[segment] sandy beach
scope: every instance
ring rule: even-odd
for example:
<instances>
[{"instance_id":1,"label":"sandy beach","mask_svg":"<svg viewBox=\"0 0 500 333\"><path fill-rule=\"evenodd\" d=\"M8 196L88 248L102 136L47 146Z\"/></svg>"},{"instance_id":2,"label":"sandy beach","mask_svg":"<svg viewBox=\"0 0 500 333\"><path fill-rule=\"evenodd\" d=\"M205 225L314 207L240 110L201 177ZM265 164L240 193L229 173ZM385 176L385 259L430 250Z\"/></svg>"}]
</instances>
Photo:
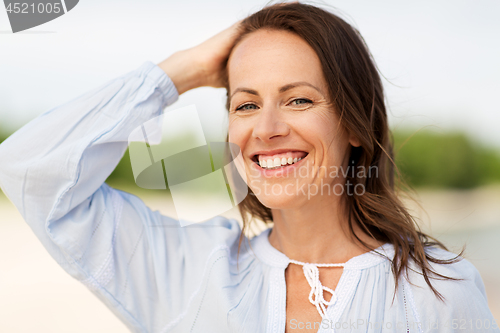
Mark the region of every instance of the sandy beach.
<instances>
[{"instance_id":1,"label":"sandy beach","mask_svg":"<svg viewBox=\"0 0 500 333\"><path fill-rule=\"evenodd\" d=\"M14 207L0 191L0 332L15 333L61 333L106 332L123 333L128 332L127 328L85 287L64 272L48 254ZM427 215L417 206L411 203L414 214L420 218L422 229L439 238L455 252L467 242L466 258L472 262L480 271L487 290L489 305L496 319L500 321L500 289L498 285L500 273L500 246L498 240L500 236L500 186L467 191L419 191L419 199ZM172 205L163 197L141 196L153 210L158 210L165 214L176 215ZM233 210L224 215L238 217L237 210Z\"/></svg>"}]
</instances>

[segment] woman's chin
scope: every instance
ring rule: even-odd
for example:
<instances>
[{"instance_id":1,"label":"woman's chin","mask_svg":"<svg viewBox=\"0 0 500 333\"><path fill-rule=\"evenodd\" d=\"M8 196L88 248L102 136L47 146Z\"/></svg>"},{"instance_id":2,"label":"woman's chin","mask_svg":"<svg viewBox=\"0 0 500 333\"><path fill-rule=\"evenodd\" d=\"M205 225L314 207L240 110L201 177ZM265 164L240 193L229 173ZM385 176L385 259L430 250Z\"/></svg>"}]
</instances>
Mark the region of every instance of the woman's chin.
<instances>
[{"instance_id":1,"label":"woman's chin","mask_svg":"<svg viewBox=\"0 0 500 333\"><path fill-rule=\"evenodd\" d=\"M266 207L272 209L292 209L300 207L304 202L308 198L301 198L300 196L296 195L279 194L275 195L269 194L259 194L261 195L256 195L257 199Z\"/></svg>"}]
</instances>

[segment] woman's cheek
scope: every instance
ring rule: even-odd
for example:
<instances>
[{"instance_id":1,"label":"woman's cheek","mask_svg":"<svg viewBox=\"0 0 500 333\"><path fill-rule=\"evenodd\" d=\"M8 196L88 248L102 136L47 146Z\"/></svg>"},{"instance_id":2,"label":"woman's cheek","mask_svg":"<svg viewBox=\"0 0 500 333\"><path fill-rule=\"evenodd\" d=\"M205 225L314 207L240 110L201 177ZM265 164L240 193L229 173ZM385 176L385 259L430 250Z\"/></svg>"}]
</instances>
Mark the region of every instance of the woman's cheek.
<instances>
[{"instance_id":1,"label":"woman's cheek","mask_svg":"<svg viewBox=\"0 0 500 333\"><path fill-rule=\"evenodd\" d=\"M236 135L238 132L235 130L237 126L237 124L235 124L236 120L235 117L230 115L229 118L228 132L228 136L229 142L235 143Z\"/></svg>"},{"instance_id":2,"label":"woman's cheek","mask_svg":"<svg viewBox=\"0 0 500 333\"><path fill-rule=\"evenodd\" d=\"M228 132L229 138L229 142L233 143L238 145L243 152L244 150L244 144L248 139L249 131L251 135L251 129L247 128L250 126L245 126L245 124L242 120L235 117L231 118L230 116L229 123Z\"/></svg>"}]
</instances>

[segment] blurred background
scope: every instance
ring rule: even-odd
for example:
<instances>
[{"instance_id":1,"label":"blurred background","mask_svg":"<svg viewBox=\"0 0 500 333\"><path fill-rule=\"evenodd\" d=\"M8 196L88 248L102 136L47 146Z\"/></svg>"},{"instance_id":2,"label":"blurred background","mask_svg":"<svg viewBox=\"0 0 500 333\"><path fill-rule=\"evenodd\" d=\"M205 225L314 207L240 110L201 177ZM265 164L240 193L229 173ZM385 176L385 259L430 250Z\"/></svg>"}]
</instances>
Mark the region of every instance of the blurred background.
<instances>
[{"instance_id":1,"label":"blurred background","mask_svg":"<svg viewBox=\"0 0 500 333\"><path fill-rule=\"evenodd\" d=\"M384 78L390 122L393 131L397 164L403 178L413 189L414 201L408 199L407 203L422 229L436 237L457 254L466 245L465 257L478 268L485 284L490 307L496 319L500 320L500 134L500 110L497 98L500 87L500 20L500 2L493 0L456 0L405 2L397 1L339 0L312 3L332 10L360 30L373 55ZM124 1L83 0L69 13L53 21L20 33L12 34L6 12L0 7L0 142L36 116L138 67L145 61L159 62L177 50L193 46L265 5L266 1L162 1L158 0ZM9 200L0 192L0 332L128 332L124 325L80 283L68 276L45 251ZM201 88L183 94L171 108L196 104L207 141L225 141L227 119L224 107L225 93L223 89ZM127 152L115 171L107 181L110 185L138 195L152 208L170 215L176 215L168 191L142 190L135 185ZM236 209L226 215L239 218Z\"/></svg>"}]
</instances>

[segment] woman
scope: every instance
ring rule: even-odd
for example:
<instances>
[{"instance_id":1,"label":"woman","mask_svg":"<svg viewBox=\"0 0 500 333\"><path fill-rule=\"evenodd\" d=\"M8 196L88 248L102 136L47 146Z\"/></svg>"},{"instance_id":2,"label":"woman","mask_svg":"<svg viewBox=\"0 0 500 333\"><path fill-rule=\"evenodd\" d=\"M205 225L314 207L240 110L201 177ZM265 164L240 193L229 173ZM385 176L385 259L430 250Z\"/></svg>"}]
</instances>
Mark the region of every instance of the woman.
<instances>
[{"instance_id":1,"label":"woman","mask_svg":"<svg viewBox=\"0 0 500 333\"><path fill-rule=\"evenodd\" d=\"M355 30L338 17L314 6L294 3L269 6L196 47L176 53L158 65L148 63L130 73L37 118L0 145L1 168L0 183L49 252L67 272L88 286L133 332L319 332L350 332L499 331L486 303L485 290L479 273L468 261L450 253L440 244L421 232L394 193L392 152L380 78L362 39ZM138 197L113 189L103 183L121 158L132 130L160 113L182 93L200 86L227 87L229 120L228 141L240 147L244 164L239 169L246 178L250 193L239 206L247 228L249 215L274 224L272 228L249 240L243 238L237 221L219 217L180 229L178 221L149 210Z\"/></svg>"}]
</instances>

